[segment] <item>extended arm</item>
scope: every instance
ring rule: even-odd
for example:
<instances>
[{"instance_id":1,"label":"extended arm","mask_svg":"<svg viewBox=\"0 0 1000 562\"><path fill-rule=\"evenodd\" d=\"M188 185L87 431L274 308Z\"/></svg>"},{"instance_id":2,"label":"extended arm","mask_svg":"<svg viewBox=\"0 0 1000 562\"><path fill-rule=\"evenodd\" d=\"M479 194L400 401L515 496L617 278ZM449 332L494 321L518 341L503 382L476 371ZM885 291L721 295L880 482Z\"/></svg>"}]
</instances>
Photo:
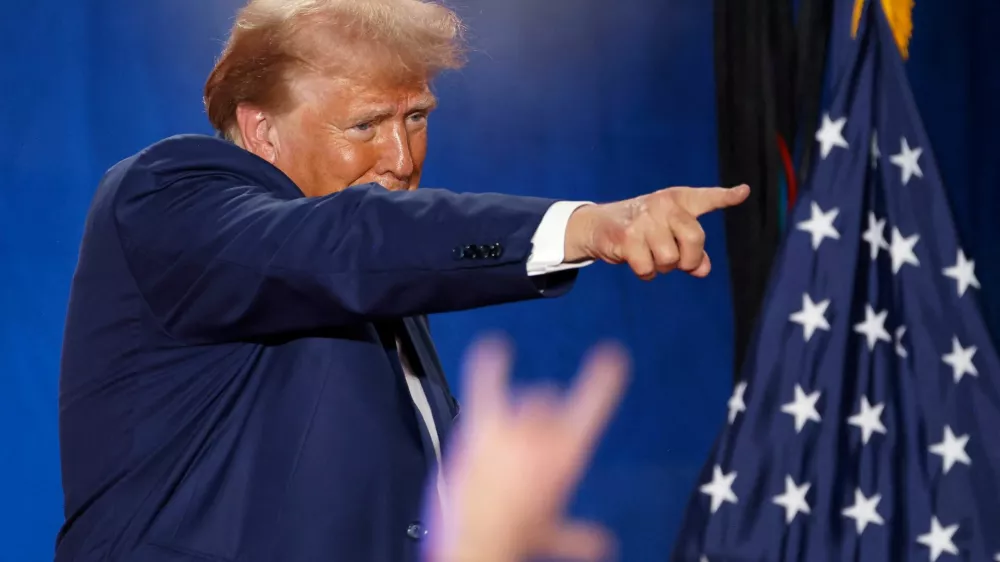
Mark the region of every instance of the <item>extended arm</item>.
<instances>
[{"instance_id":1,"label":"extended arm","mask_svg":"<svg viewBox=\"0 0 1000 562\"><path fill-rule=\"evenodd\" d=\"M152 312L169 332L179 337L200 340L229 340L348 324L360 321L465 309L565 292L574 272L528 277L526 264L532 249L531 239L552 200L489 194L459 194L433 189L395 193L373 185L355 187L321 198L282 198L235 175L194 173L165 182L138 168L123 182L146 187L123 189L115 206L120 237L131 271Z\"/></svg>"}]
</instances>

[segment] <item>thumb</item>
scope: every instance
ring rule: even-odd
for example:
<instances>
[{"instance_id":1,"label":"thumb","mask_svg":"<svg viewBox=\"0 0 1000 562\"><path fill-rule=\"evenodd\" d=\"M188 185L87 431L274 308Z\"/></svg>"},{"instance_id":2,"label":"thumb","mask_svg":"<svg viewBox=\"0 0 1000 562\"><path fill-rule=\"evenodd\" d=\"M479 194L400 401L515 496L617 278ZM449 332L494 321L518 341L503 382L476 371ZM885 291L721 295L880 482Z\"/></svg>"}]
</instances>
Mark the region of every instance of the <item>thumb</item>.
<instances>
[{"instance_id":1,"label":"thumb","mask_svg":"<svg viewBox=\"0 0 1000 562\"><path fill-rule=\"evenodd\" d=\"M695 217L717 210L738 205L744 202L750 194L750 188L745 184L730 188L715 187L709 188L674 188L675 194L681 207Z\"/></svg>"}]
</instances>

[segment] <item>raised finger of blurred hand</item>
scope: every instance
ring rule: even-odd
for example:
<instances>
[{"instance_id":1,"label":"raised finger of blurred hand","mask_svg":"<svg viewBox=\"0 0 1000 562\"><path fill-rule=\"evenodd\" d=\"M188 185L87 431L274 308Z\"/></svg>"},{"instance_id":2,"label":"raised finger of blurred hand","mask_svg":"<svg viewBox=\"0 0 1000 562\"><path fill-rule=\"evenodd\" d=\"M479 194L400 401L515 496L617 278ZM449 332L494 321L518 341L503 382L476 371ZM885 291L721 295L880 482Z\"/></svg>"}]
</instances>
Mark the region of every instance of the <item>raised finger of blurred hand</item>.
<instances>
[{"instance_id":1,"label":"raised finger of blurred hand","mask_svg":"<svg viewBox=\"0 0 1000 562\"><path fill-rule=\"evenodd\" d=\"M474 343L466 357L463 376L466 398L466 406L472 420L479 420L501 418L507 416L509 405L509 376L512 360L511 344L504 338L497 335L485 337Z\"/></svg>"},{"instance_id":2,"label":"raised finger of blurred hand","mask_svg":"<svg viewBox=\"0 0 1000 562\"><path fill-rule=\"evenodd\" d=\"M621 400L627 382L629 367L629 359L627 353L617 344L602 344L590 352L582 370L566 398L563 421L567 432L568 446L576 465L581 466L588 460L595 445Z\"/></svg>"}]
</instances>

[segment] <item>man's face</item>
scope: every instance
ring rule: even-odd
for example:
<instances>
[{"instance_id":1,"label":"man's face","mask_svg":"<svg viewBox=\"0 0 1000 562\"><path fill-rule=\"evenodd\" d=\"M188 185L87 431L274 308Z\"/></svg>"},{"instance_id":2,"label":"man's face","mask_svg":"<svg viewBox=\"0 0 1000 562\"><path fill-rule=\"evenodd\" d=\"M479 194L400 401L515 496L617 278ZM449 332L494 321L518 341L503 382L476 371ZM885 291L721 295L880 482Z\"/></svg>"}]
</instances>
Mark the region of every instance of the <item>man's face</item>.
<instances>
[{"instance_id":1,"label":"man's face","mask_svg":"<svg viewBox=\"0 0 1000 562\"><path fill-rule=\"evenodd\" d=\"M424 80L401 83L309 77L292 82L293 92L300 102L291 112L276 117L274 123L275 157L273 163L294 181L307 197L320 196L339 191L353 185L377 183L390 190L412 190L417 189L426 152L428 116L435 106L435 99Z\"/></svg>"}]
</instances>

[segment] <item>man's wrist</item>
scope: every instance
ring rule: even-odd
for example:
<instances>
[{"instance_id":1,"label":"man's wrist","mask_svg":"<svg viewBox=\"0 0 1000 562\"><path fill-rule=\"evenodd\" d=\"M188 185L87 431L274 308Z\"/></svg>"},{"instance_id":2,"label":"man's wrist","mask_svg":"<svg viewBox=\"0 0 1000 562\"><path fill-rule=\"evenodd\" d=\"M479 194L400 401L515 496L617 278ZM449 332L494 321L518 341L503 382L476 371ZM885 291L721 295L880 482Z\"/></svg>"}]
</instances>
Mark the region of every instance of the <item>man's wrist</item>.
<instances>
[{"instance_id":1,"label":"man's wrist","mask_svg":"<svg viewBox=\"0 0 1000 562\"><path fill-rule=\"evenodd\" d=\"M589 204L577 208L571 215L567 224L564 248L564 262L569 263L575 263L592 259L591 243L593 238L593 228L594 216L600 205Z\"/></svg>"},{"instance_id":2,"label":"man's wrist","mask_svg":"<svg viewBox=\"0 0 1000 562\"><path fill-rule=\"evenodd\" d=\"M492 540L484 541L474 541L470 540L438 553L432 553L428 558L428 562L522 562L521 557L516 554L516 550L499 545Z\"/></svg>"},{"instance_id":3,"label":"man's wrist","mask_svg":"<svg viewBox=\"0 0 1000 562\"><path fill-rule=\"evenodd\" d=\"M444 531L446 536L438 538L438 542L432 548L427 558L429 562L522 562L523 554L517 531L506 526L517 518L508 517L496 519L496 515L482 516L473 513L462 523Z\"/></svg>"}]
</instances>

